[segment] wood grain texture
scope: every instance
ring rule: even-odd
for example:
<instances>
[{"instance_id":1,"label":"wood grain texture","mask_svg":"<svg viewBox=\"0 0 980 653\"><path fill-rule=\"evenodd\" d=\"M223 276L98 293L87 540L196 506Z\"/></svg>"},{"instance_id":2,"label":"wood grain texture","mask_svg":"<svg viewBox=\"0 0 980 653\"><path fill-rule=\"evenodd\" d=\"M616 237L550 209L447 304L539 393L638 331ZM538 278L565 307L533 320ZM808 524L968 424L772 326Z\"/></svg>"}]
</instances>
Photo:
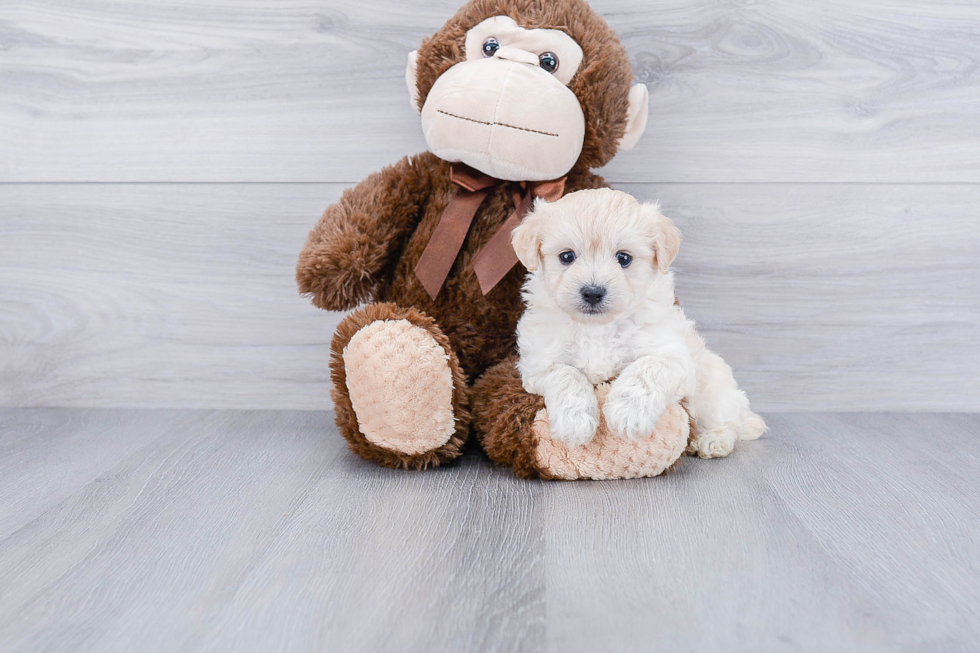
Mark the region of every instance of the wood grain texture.
<instances>
[{"instance_id":1,"label":"wood grain texture","mask_svg":"<svg viewBox=\"0 0 980 653\"><path fill-rule=\"evenodd\" d=\"M687 459L678 472L662 478L600 483L522 482L474 452L450 467L422 473L383 470L348 453L327 412L0 409L0 462L32 482L5 484L0 513L0 649L13 652L166 650L305 651L513 651L816 651L973 650L980 633L980 524L980 456L975 445L980 416L943 414L769 415L771 436L741 445L731 458L711 461ZM50 464L53 459L83 461L78 472ZM87 463L103 453L101 467Z\"/></svg>"},{"instance_id":2,"label":"wood grain texture","mask_svg":"<svg viewBox=\"0 0 980 653\"><path fill-rule=\"evenodd\" d=\"M15 506L39 495L47 500L0 540L0 649L5 651L90 650L333 650L526 650L540 647L544 634L540 530L530 519L532 486L518 486L509 475L474 457L454 467L420 475L379 469L350 455L332 425L332 413L89 411L0 412L0 446L16 449L22 466L35 477L33 485L13 488ZM64 497L50 485L60 479L46 457L81 455L127 437L144 441L128 455L109 457L100 473ZM76 426L70 441L49 433L43 424L66 419Z\"/></svg>"},{"instance_id":3,"label":"wood grain texture","mask_svg":"<svg viewBox=\"0 0 980 653\"><path fill-rule=\"evenodd\" d=\"M710 346L728 360L749 397L764 410L869 410L980 411L980 227L980 186L860 185L785 185L623 185L640 199L661 200L665 214L674 218L685 238L675 265L677 292L688 316L697 321Z\"/></svg>"},{"instance_id":4,"label":"wood grain texture","mask_svg":"<svg viewBox=\"0 0 980 653\"><path fill-rule=\"evenodd\" d=\"M980 528L972 514L980 504L977 455L949 456L949 452L975 448L980 423L977 416L921 415L767 415L772 433L756 443L743 443L732 457L716 465L689 459L679 475L626 488L625 484L548 486L541 494L548 568L566 572L548 576L549 633L554 633L556 650L777 651L820 651L971 650L980 627L980 592L974 580L980 573L980 563L973 553L980 544Z\"/></svg>"},{"instance_id":5,"label":"wood grain texture","mask_svg":"<svg viewBox=\"0 0 980 653\"><path fill-rule=\"evenodd\" d=\"M13 0L0 9L0 181L356 181L381 166L425 148L416 115L409 107L403 77L407 54L459 7L459 0L410 3L386 0L321 4L235 0L189 3ZM619 156L605 174L618 182L976 182L980 175L980 5L972 1L878 0L765 1L661 0L653 4L634 0L595 0L593 4L619 33L633 59L635 75L651 89L650 130L636 150Z\"/></svg>"},{"instance_id":6,"label":"wood grain texture","mask_svg":"<svg viewBox=\"0 0 980 653\"><path fill-rule=\"evenodd\" d=\"M325 207L339 198L341 186L315 186L29 185L0 187L0 349L0 405L25 405L229 407L329 408L329 342L340 315L320 312L299 296L294 279L295 262L307 233Z\"/></svg>"},{"instance_id":7,"label":"wood grain texture","mask_svg":"<svg viewBox=\"0 0 980 653\"><path fill-rule=\"evenodd\" d=\"M317 311L296 293L292 269L306 234L323 207L339 198L341 185L5 185L0 194L0 406L59 406L328 409L328 344L340 315ZM980 232L976 224L980 185L692 185L623 185L642 200L660 199L685 236L676 267L679 295L689 315L698 321L710 345L729 361L754 403L760 410L980 410Z\"/></svg>"}]
</instances>

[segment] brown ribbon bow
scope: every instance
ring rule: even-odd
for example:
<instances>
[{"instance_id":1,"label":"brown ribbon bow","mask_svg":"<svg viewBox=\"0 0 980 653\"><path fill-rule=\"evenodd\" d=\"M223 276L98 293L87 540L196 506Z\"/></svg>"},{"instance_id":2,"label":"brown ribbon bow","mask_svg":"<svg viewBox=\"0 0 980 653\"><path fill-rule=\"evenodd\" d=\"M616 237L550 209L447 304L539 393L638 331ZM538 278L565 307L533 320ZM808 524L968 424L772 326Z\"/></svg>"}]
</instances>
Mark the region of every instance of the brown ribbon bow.
<instances>
[{"instance_id":1,"label":"brown ribbon bow","mask_svg":"<svg viewBox=\"0 0 980 653\"><path fill-rule=\"evenodd\" d=\"M461 163L452 165L452 181L459 187L446 208L415 269L415 274L433 301L442 287L456 259L478 209L493 188L503 182ZM512 232L532 208L534 200L539 197L553 202L563 195L566 177L555 180L540 182L528 182L523 190L515 184L513 192L515 210L474 258L473 267L484 296L511 270L518 260L511 243Z\"/></svg>"}]
</instances>

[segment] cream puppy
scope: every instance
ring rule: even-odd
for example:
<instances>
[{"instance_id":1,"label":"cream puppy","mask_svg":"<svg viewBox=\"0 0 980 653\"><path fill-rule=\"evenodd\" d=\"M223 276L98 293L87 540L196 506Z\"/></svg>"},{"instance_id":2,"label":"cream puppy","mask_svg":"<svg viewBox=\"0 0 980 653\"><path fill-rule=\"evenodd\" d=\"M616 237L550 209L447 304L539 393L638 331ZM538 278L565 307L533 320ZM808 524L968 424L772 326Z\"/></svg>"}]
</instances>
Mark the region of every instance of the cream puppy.
<instances>
[{"instance_id":1,"label":"cream puppy","mask_svg":"<svg viewBox=\"0 0 980 653\"><path fill-rule=\"evenodd\" d=\"M551 204L539 200L511 236L516 253L530 273L523 291L527 309L518 325L519 370L526 391L544 396L553 437L572 446L589 443L599 424L599 407L593 386L613 380L602 414L614 433L633 439L651 435L663 411L671 404L681 401L692 418L692 436L687 450L706 458L729 455L738 439L756 439L767 429L761 417L751 412L746 395L738 388L729 365L708 349L680 307L675 305L673 274L668 270L680 247L680 232L655 204L642 204L623 192L600 189L575 192Z\"/></svg>"}]
</instances>

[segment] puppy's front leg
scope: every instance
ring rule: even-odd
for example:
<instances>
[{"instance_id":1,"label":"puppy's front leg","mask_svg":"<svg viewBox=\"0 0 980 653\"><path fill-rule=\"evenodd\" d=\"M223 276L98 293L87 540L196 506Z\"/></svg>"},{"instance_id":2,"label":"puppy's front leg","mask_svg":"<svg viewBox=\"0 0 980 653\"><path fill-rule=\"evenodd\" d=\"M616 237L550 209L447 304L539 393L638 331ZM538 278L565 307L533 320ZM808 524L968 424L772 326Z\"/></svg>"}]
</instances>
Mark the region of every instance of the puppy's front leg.
<instances>
[{"instance_id":1,"label":"puppy's front leg","mask_svg":"<svg viewBox=\"0 0 980 653\"><path fill-rule=\"evenodd\" d=\"M694 377L694 362L683 357L667 358L652 355L641 357L625 368L612 385L603 409L607 425L613 432L631 439L646 437L652 434L661 416L669 404L677 401L693 389Z\"/></svg>"},{"instance_id":2,"label":"puppy's front leg","mask_svg":"<svg viewBox=\"0 0 980 653\"><path fill-rule=\"evenodd\" d=\"M536 394L541 394L544 398L549 418L551 437L570 446L580 446L592 441L599 423L599 414L598 403L593 386L581 371L568 365L556 363L541 373L525 378L525 389Z\"/></svg>"}]
</instances>

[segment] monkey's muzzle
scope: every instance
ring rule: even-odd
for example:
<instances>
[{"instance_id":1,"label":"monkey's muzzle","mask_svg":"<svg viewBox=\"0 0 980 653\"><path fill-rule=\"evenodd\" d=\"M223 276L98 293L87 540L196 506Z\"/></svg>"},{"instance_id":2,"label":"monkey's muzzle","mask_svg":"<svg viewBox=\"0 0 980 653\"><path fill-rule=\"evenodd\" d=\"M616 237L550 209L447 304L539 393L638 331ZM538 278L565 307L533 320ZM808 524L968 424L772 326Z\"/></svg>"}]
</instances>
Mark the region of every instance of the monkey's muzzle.
<instances>
[{"instance_id":1,"label":"monkey's muzzle","mask_svg":"<svg viewBox=\"0 0 980 653\"><path fill-rule=\"evenodd\" d=\"M566 174L579 158L584 143L585 121L583 112L575 94L558 79L536 66L494 58L458 63L440 76L428 94L422 110L422 127L430 151L445 160L464 163L498 179L517 181L541 181L559 178Z\"/></svg>"}]
</instances>

